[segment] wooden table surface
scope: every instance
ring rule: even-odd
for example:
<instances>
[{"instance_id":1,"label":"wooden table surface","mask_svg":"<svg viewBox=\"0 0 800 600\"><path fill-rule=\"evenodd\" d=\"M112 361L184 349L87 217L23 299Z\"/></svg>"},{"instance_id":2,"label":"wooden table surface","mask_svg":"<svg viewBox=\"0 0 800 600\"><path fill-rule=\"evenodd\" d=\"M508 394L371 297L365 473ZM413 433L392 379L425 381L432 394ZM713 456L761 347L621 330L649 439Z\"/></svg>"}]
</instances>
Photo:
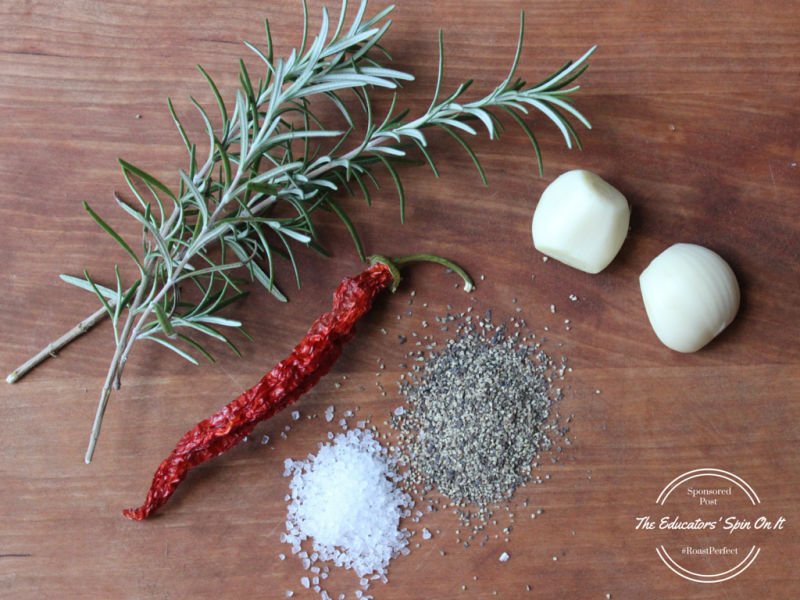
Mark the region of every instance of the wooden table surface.
<instances>
[{"instance_id":1,"label":"wooden table surface","mask_svg":"<svg viewBox=\"0 0 800 600\"><path fill-rule=\"evenodd\" d=\"M458 519L447 511L425 516L421 525L440 532L391 563L388 582L370 588L376 598L800 598L796 569L800 542L800 362L798 290L800 282L800 3L793 0L478 2L400 2L385 42L397 66L417 75L400 93L399 104L420 115L428 105L435 84L438 29L445 31L445 90L474 77L476 98L503 78L513 56L521 8L526 10L526 36L518 74L533 82L598 44L575 99L594 127L581 132L584 150L567 150L556 128L539 114L529 120L541 143L546 173L539 178L531 148L524 134L510 126L500 141L475 138L489 184L484 188L467 155L442 133L429 135L441 177L422 166L401 168L408 203L406 224L399 225L397 196L387 176L368 208L360 198L344 199L369 253L441 253L463 264L480 281L473 300L436 267L415 268L397 294L380 300L330 375L297 404L303 416L320 415L328 405L355 410L385 431L385 416L401 402L395 390L404 351L397 337L422 331L421 321L454 309L491 309L498 320L522 314L531 330L548 337L548 350L571 365L559 413L572 416L569 448L533 472L545 481L520 490L507 506L516 515L512 532L466 548L457 542ZM284 458L304 458L331 428L322 418L293 421L285 414L260 425L250 440L195 471L158 517L140 524L122 518L121 509L141 502L154 469L184 432L254 383L298 341L315 316L328 308L337 281L363 268L343 227L330 218L318 226L332 258L299 252L303 288L294 289L287 264L278 271L291 300L284 306L257 289L226 315L244 322L255 341L236 338L244 359L216 345L217 363L193 367L165 349L143 343L134 350L120 391L112 396L93 464L84 465L83 453L113 345L110 324L103 323L15 385L0 387L0 598L251 598L316 597L301 586L302 565L279 540L286 516ZM80 207L83 200L133 241L138 228L112 201L125 186L116 159L121 156L173 184L187 160L165 104L170 96L194 133L201 131L188 99L211 100L196 63L214 76L224 97L232 99L243 39L261 44L264 18L269 17L278 57L299 43L302 25L301 2L77 1L5 1L0 3L0 331L0 363L7 372L98 307L89 294L60 282L57 275L89 273L111 285L115 262L128 266L125 255ZM678 355L660 344L646 321L637 276L657 254L676 241L704 244L724 256L737 274L744 298L737 319L717 340L696 354ZM598 276L581 273L533 251L529 222L542 189L559 174L576 167L595 171L624 192L632 207L631 232L615 262ZM668 570L655 548L708 543L761 551L745 572L722 583L694 583ZM655 501L668 482L688 471L709 468L737 474L759 494L759 506L748 505L739 485L713 509L677 496L663 507ZM785 518L783 527L704 537L702 533L636 529L636 516ZM333 596L358 587L354 573L337 571L326 585ZM697 572L710 573L727 558L686 558ZM322 2L309 2L312 32L319 24ZM376 385L376 361L384 361L384 398ZM720 480L707 475L695 487L720 488ZM375 0L367 11L376 12L387 3Z\"/></svg>"}]
</instances>

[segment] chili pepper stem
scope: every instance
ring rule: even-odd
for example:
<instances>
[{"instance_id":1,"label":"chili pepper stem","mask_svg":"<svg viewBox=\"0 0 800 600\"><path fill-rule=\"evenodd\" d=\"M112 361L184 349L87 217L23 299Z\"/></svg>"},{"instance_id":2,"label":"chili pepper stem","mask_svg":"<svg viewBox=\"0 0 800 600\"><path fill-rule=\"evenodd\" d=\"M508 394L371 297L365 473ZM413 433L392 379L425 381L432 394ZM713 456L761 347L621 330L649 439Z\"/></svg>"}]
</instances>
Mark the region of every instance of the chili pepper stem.
<instances>
[{"instance_id":1,"label":"chili pepper stem","mask_svg":"<svg viewBox=\"0 0 800 600\"><path fill-rule=\"evenodd\" d=\"M475 289L474 283L465 270L455 263L445 258L436 255L428 254L416 254L399 257L388 257L376 254L368 258L370 264L381 263L387 265L393 276L393 280L391 286L392 293L396 290L401 280L400 271L400 267L413 262L432 262L442 265L458 274L464 280L464 291L469 293Z\"/></svg>"}]
</instances>

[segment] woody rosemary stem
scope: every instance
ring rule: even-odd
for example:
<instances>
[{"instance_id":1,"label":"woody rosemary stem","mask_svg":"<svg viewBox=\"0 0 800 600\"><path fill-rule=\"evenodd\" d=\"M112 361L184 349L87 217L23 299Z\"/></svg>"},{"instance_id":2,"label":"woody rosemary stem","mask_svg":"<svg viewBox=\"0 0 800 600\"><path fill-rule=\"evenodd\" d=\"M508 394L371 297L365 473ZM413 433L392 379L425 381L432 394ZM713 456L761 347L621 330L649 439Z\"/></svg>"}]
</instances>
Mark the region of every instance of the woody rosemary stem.
<instances>
[{"instance_id":1,"label":"woody rosemary stem","mask_svg":"<svg viewBox=\"0 0 800 600\"><path fill-rule=\"evenodd\" d=\"M125 347L124 343L118 343L107 374L96 413L85 458L85 463L90 464L98 438L106 406L112 389L118 386L121 365L120 361ZM145 276L138 288L134 299L130 308L120 337L120 341L128 339L136 315L135 309L142 301L145 291L148 286L148 276Z\"/></svg>"},{"instance_id":2,"label":"woody rosemary stem","mask_svg":"<svg viewBox=\"0 0 800 600\"><path fill-rule=\"evenodd\" d=\"M12 384L18 381L34 368L47 359L53 356L60 350L77 338L85 333L109 315L105 307L102 307L94 313L80 322L74 327L57 339L50 343L36 354L9 374L6 379L7 383Z\"/></svg>"}]
</instances>

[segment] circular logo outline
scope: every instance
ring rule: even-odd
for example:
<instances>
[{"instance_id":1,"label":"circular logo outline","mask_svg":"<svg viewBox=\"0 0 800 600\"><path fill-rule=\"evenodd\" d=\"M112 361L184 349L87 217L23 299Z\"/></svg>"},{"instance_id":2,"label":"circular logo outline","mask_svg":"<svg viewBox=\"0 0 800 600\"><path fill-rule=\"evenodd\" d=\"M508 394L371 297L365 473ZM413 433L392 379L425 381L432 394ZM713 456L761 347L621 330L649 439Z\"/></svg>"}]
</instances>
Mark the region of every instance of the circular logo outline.
<instances>
[{"instance_id":1,"label":"circular logo outline","mask_svg":"<svg viewBox=\"0 0 800 600\"><path fill-rule=\"evenodd\" d=\"M656 553L665 565L672 571L687 580L699 583L718 583L729 580L743 572L751 566L761 551L760 547L752 546L746 557L735 566L723 572L707 574L696 573L682 566L669 554L662 544L656 548ZM760 499L753 488L742 478L730 472L714 468L701 468L686 472L673 479L662 491L657 498L656 503L663 506L669 496L677 487L690 480L700 477L716 477L733 483L742 490L754 506L760 503Z\"/></svg>"}]
</instances>

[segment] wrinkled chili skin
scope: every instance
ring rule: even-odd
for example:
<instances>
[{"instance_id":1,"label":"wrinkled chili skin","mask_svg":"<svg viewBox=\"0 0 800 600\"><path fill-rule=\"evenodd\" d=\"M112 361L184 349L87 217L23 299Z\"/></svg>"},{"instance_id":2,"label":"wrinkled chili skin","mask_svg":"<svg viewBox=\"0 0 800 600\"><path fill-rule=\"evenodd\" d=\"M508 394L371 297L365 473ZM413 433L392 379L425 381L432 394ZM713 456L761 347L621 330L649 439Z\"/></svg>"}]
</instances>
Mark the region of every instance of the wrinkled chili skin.
<instances>
[{"instance_id":1,"label":"wrinkled chili skin","mask_svg":"<svg viewBox=\"0 0 800 600\"><path fill-rule=\"evenodd\" d=\"M125 516L134 520L144 520L165 503L192 468L220 454L235 445L252 432L256 424L272 416L293 403L304 393L312 388L330 369L342 353L342 346L354 336L356 322L371 308L374 298L392 282L393 276L388 267L382 263L375 263L356 277L344 279L335 292L332 309L319 317L290 355L278 364L255 385L211 417L199 423L182 437L172 452L157 469L145 502L140 508L122 511Z\"/></svg>"}]
</instances>

